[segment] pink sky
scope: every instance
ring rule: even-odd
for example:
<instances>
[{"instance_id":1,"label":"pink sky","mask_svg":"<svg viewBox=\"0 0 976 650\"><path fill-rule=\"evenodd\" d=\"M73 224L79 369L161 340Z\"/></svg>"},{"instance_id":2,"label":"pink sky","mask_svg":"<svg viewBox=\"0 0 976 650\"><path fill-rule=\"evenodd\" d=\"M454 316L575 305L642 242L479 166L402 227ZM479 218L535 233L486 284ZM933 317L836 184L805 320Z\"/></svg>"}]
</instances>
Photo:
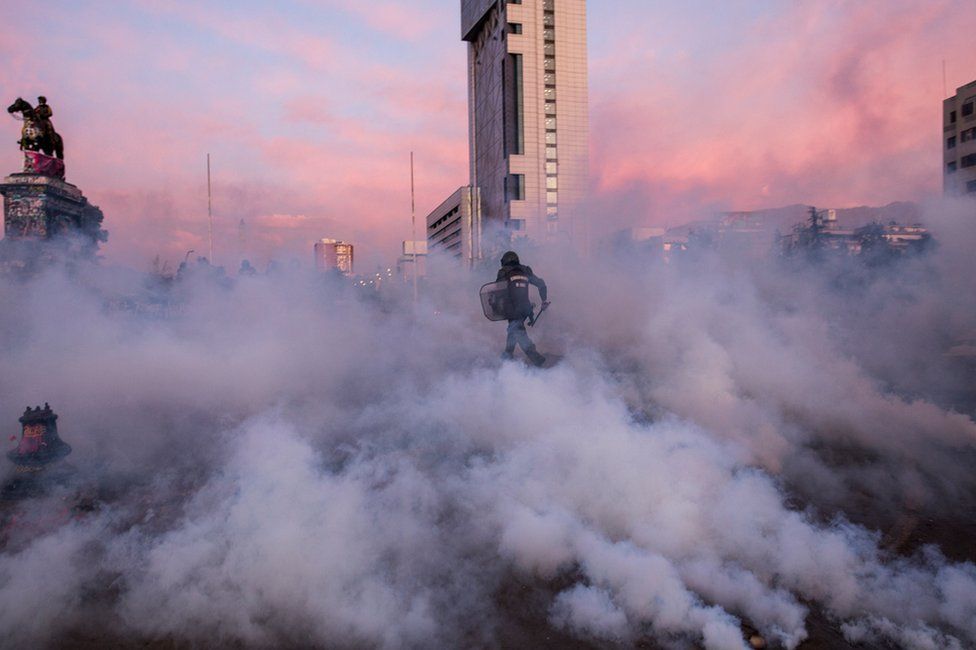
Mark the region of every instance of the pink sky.
<instances>
[{"instance_id":1,"label":"pink sky","mask_svg":"<svg viewBox=\"0 0 976 650\"><path fill-rule=\"evenodd\" d=\"M26 10L13 2L0 5L0 84L8 101L46 94L55 110L54 122L66 141L68 176L104 211L111 238L103 253L109 261L145 269L156 253L175 264L187 250L206 251L205 154L213 156L217 261L235 269L242 253L260 266L272 257L310 260L311 242L325 236L355 241L361 271L393 261L399 240L410 238L409 151L416 151L418 220L467 179L465 45L459 41L457 0L281 2L167 2L147 0L122 4L95 0L87 3L46 2ZM632 225L673 224L725 209L753 209L802 202L831 208L922 199L941 190L942 62L945 58L949 91L976 78L976 4L971 0L696 0L668 3L622 0L589 3L592 217L605 229ZM5 131L11 144L0 149L3 170L18 170L17 123L9 119Z\"/></svg>"}]
</instances>

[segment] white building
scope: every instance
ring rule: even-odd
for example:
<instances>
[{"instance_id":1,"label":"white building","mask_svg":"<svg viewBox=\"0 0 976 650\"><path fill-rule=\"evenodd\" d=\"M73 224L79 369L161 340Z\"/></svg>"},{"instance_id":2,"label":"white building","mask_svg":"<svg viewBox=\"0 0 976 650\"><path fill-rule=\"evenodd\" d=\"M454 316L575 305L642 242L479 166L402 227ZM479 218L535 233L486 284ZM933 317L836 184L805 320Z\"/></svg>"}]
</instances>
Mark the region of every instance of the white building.
<instances>
[{"instance_id":1,"label":"white building","mask_svg":"<svg viewBox=\"0 0 976 650\"><path fill-rule=\"evenodd\" d=\"M957 93L943 101L944 124L943 133L943 162L944 190L946 194L965 194L976 196L976 80L957 89Z\"/></svg>"},{"instance_id":2,"label":"white building","mask_svg":"<svg viewBox=\"0 0 976 650\"><path fill-rule=\"evenodd\" d=\"M464 186L457 190L429 214L426 219L428 249L433 253L439 253L453 257L469 266L476 260L481 258L482 220L478 190L469 186Z\"/></svg>"},{"instance_id":3,"label":"white building","mask_svg":"<svg viewBox=\"0 0 976 650\"><path fill-rule=\"evenodd\" d=\"M588 171L588 91L585 0L461 0L461 36L468 44L470 185L480 191L481 211L486 227L496 225L538 241L569 240L583 253L589 249L589 229L580 207L586 192Z\"/></svg>"}]
</instances>

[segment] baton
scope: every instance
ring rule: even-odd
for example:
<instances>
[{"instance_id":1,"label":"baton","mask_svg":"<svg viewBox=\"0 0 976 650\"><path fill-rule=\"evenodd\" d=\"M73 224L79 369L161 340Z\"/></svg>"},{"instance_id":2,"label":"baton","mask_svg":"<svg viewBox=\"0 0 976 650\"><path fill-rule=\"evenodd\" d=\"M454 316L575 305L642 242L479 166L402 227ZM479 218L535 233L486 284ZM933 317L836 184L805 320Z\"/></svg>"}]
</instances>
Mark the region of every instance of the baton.
<instances>
[{"instance_id":1,"label":"baton","mask_svg":"<svg viewBox=\"0 0 976 650\"><path fill-rule=\"evenodd\" d=\"M528 325L529 327L533 327L546 309L547 309L550 303L547 301L543 302L539 310L535 315L530 318Z\"/></svg>"}]
</instances>

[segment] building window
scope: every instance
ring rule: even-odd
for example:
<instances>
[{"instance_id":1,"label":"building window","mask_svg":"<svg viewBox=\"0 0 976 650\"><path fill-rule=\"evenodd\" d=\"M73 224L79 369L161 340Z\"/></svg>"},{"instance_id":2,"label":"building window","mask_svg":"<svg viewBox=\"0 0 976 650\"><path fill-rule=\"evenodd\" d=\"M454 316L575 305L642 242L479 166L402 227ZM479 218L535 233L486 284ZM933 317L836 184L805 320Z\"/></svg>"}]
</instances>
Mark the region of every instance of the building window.
<instances>
[{"instance_id":1,"label":"building window","mask_svg":"<svg viewBox=\"0 0 976 650\"><path fill-rule=\"evenodd\" d=\"M972 180L974 181L968 181L966 184L966 189L967 193L976 193L976 180Z\"/></svg>"},{"instance_id":2,"label":"building window","mask_svg":"<svg viewBox=\"0 0 976 650\"><path fill-rule=\"evenodd\" d=\"M546 173L554 175L558 173L557 170L557 162L546 162Z\"/></svg>"},{"instance_id":3,"label":"building window","mask_svg":"<svg viewBox=\"0 0 976 650\"><path fill-rule=\"evenodd\" d=\"M545 107L545 113L548 115L556 115L556 104L553 102L546 102Z\"/></svg>"},{"instance_id":4,"label":"building window","mask_svg":"<svg viewBox=\"0 0 976 650\"><path fill-rule=\"evenodd\" d=\"M543 25L546 27L554 27L554 15L550 12L545 12L543 16Z\"/></svg>"},{"instance_id":5,"label":"building window","mask_svg":"<svg viewBox=\"0 0 976 650\"><path fill-rule=\"evenodd\" d=\"M957 120L956 110L955 112L954 110L950 112L950 124L955 124Z\"/></svg>"},{"instance_id":6,"label":"building window","mask_svg":"<svg viewBox=\"0 0 976 650\"><path fill-rule=\"evenodd\" d=\"M524 174L509 174L506 179L507 200L525 200L525 179Z\"/></svg>"},{"instance_id":7,"label":"building window","mask_svg":"<svg viewBox=\"0 0 976 650\"><path fill-rule=\"evenodd\" d=\"M961 157L960 164L961 168L966 168L976 166L976 153Z\"/></svg>"},{"instance_id":8,"label":"building window","mask_svg":"<svg viewBox=\"0 0 976 650\"><path fill-rule=\"evenodd\" d=\"M508 0L508 3L511 4L522 4L522 0Z\"/></svg>"},{"instance_id":9,"label":"building window","mask_svg":"<svg viewBox=\"0 0 976 650\"><path fill-rule=\"evenodd\" d=\"M946 169L949 174L956 172L957 168L957 163L956 161L952 161L948 163Z\"/></svg>"},{"instance_id":10,"label":"building window","mask_svg":"<svg viewBox=\"0 0 976 650\"><path fill-rule=\"evenodd\" d=\"M546 159L553 161L557 159L557 147L546 147Z\"/></svg>"},{"instance_id":11,"label":"building window","mask_svg":"<svg viewBox=\"0 0 976 650\"><path fill-rule=\"evenodd\" d=\"M544 67L545 71L556 71L555 60L547 57L544 61Z\"/></svg>"},{"instance_id":12,"label":"building window","mask_svg":"<svg viewBox=\"0 0 976 650\"><path fill-rule=\"evenodd\" d=\"M502 64L502 84L504 88L503 133L504 156L513 154L519 155L524 153L524 119L523 56L519 54L509 54Z\"/></svg>"},{"instance_id":13,"label":"building window","mask_svg":"<svg viewBox=\"0 0 976 650\"><path fill-rule=\"evenodd\" d=\"M547 145L549 144L553 145L557 144L556 139L556 132L546 132L545 137L545 141Z\"/></svg>"},{"instance_id":14,"label":"building window","mask_svg":"<svg viewBox=\"0 0 976 650\"><path fill-rule=\"evenodd\" d=\"M974 101L971 99L966 103L962 105L961 113L963 117L966 117L974 114Z\"/></svg>"},{"instance_id":15,"label":"building window","mask_svg":"<svg viewBox=\"0 0 976 650\"><path fill-rule=\"evenodd\" d=\"M554 205L558 203L558 193L555 191L547 191L546 196L547 204Z\"/></svg>"},{"instance_id":16,"label":"building window","mask_svg":"<svg viewBox=\"0 0 976 650\"><path fill-rule=\"evenodd\" d=\"M545 73L544 76L544 86L555 86L556 78L554 73Z\"/></svg>"},{"instance_id":17,"label":"building window","mask_svg":"<svg viewBox=\"0 0 976 650\"><path fill-rule=\"evenodd\" d=\"M956 136L952 136L947 139L946 144L946 148L948 149L952 149L956 147Z\"/></svg>"},{"instance_id":18,"label":"building window","mask_svg":"<svg viewBox=\"0 0 976 650\"><path fill-rule=\"evenodd\" d=\"M554 206L547 206L546 211L547 219L554 220L558 218L558 207Z\"/></svg>"},{"instance_id":19,"label":"building window","mask_svg":"<svg viewBox=\"0 0 976 650\"><path fill-rule=\"evenodd\" d=\"M523 34L523 27L521 23L508 23L507 25L508 29L508 33L513 34Z\"/></svg>"},{"instance_id":20,"label":"building window","mask_svg":"<svg viewBox=\"0 0 976 650\"><path fill-rule=\"evenodd\" d=\"M547 28L543 30L544 41L549 42L555 42L555 33L554 29Z\"/></svg>"},{"instance_id":21,"label":"building window","mask_svg":"<svg viewBox=\"0 0 976 650\"><path fill-rule=\"evenodd\" d=\"M960 141L964 143L965 142L976 139L976 128L960 131Z\"/></svg>"},{"instance_id":22,"label":"building window","mask_svg":"<svg viewBox=\"0 0 976 650\"><path fill-rule=\"evenodd\" d=\"M556 91L554 87L546 87L544 90L544 96L546 100L554 101L556 98Z\"/></svg>"},{"instance_id":23,"label":"building window","mask_svg":"<svg viewBox=\"0 0 976 650\"><path fill-rule=\"evenodd\" d=\"M554 190L558 189L558 181L557 177L553 176L548 176L546 179L546 186L547 190Z\"/></svg>"},{"instance_id":24,"label":"building window","mask_svg":"<svg viewBox=\"0 0 976 650\"><path fill-rule=\"evenodd\" d=\"M556 131L556 118L552 117L546 117L545 120L545 127L547 131Z\"/></svg>"}]
</instances>

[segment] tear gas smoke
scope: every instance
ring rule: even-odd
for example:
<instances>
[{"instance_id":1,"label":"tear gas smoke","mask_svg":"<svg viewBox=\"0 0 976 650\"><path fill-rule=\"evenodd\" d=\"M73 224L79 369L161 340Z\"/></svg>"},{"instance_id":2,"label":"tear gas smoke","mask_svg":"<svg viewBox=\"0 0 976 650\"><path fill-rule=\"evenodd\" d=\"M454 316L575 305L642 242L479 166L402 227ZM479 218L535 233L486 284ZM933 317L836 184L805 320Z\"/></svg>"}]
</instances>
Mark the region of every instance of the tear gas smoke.
<instances>
[{"instance_id":1,"label":"tear gas smoke","mask_svg":"<svg viewBox=\"0 0 976 650\"><path fill-rule=\"evenodd\" d=\"M0 286L0 423L14 423L23 405L48 400L61 414L61 433L75 447L76 489L93 494L97 512L30 525L30 513L57 513L71 494L59 493L25 504L18 524L6 526L0 569L0 646L21 647L94 639L259 646L452 647L517 645L528 619L565 641L606 647L643 641L665 647L744 648L743 620L775 644L794 649L806 638L811 615L826 616L850 641L895 643L910 648L960 648L976 644L976 570L973 545L954 544L956 532L973 533L975 427L964 377L943 352L955 337L976 328L976 293L972 284L976 225L969 215L933 207L930 223L941 249L879 271L846 261L815 266L729 259L708 252L670 262L617 258L578 262L544 249L523 256L550 285L555 306L535 333L541 350L565 355L563 362L546 372L497 360L505 328L481 319L475 292L494 270L437 277L415 314L395 292L378 301L336 283L294 272L241 278L229 287L191 276L167 291L96 268L73 278L61 272ZM927 540L905 518L948 525L944 538Z\"/></svg>"}]
</instances>

